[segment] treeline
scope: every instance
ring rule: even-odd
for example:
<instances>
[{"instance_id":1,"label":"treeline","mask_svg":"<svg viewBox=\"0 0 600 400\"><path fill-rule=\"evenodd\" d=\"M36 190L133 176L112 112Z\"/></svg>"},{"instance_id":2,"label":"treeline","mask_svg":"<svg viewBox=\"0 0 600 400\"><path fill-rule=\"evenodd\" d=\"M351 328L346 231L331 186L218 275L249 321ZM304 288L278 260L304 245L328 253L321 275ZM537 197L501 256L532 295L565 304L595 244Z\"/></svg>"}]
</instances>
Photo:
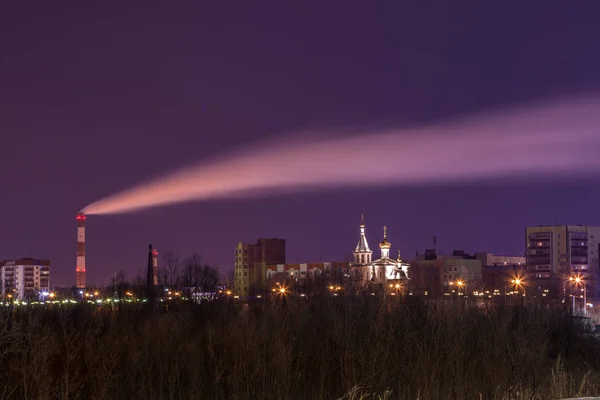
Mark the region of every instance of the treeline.
<instances>
[{"instance_id":1,"label":"treeline","mask_svg":"<svg viewBox=\"0 0 600 400\"><path fill-rule=\"evenodd\" d=\"M167 252L161 256L158 262L158 269L157 273L158 283L158 289L167 289L173 291L186 291L213 292L217 290L221 277L219 269L215 267L202 262L201 258L196 252L187 257L181 258L174 252ZM130 292L138 296L143 296L146 285L146 270L141 268L133 278L129 279L124 271L120 271L111 279L110 286L106 288L107 292L117 291L119 295Z\"/></svg>"},{"instance_id":2,"label":"treeline","mask_svg":"<svg viewBox=\"0 0 600 400\"><path fill-rule=\"evenodd\" d=\"M498 307L483 309L459 303L427 303L413 297L391 303L375 296L357 297L328 296L297 303L293 297L280 301L243 304L227 299L201 304L177 303L167 311L153 312L139 304L100 308L85 304L62 308L0 309L0 391L5 399L187 399L376 399L465 400L469 399L518 400L556 399L600 394L600 349L597 340L583 336L566 311L539 307Z\"/></svg>"}]
</instances>

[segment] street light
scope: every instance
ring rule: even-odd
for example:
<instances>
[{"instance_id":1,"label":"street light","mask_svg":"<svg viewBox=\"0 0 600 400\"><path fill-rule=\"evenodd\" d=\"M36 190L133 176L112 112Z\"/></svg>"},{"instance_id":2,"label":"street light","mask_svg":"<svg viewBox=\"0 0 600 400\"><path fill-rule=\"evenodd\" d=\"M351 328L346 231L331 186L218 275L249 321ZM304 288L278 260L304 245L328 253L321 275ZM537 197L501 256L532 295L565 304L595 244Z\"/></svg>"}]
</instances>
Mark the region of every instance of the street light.
<instances>
[{"instance_id":1,"label":"street light","mask_svg":"<svg viewBox=\"0 0 600 400\"><path fill-rule=\"evenodd\" d=\"M465 293L464 291L463 295L467 296L466 289L466 283L462 280L457 280L456 285L457 285L459 289L459 293L460 295L460 291L463 287L464 285L465 289Z\"/></svg>"},{"instance_id":2,"label":"street light","mask_svg":"<svg viewBox=\"0 0 600 400\"><path fill-rule=\"evenodd\" d=\"M517 295L519 292L519 288L522 287L523 287L523 295L524 297L526 293L525 290L525 286L524 281L520 278L517 277L517 278L512 279L511 282L515 287L517 291Z\"/></svg>"},{"instance_id":3,"label":"street light","mask_svg":"<svg viewBox=\"0 0 600 400\"><path fill-rule=\"evenodd\" d=\"M569 277L569 281L578 288L581 285L583 285L583 307L584 315L588 314L587 313L587 286L585 280L579 275L575 275L577 276L573 276ZM573 310L575 307L575 296L572 291L571 295L572 297L572 304Z\"/></svg>"}]
</instances>

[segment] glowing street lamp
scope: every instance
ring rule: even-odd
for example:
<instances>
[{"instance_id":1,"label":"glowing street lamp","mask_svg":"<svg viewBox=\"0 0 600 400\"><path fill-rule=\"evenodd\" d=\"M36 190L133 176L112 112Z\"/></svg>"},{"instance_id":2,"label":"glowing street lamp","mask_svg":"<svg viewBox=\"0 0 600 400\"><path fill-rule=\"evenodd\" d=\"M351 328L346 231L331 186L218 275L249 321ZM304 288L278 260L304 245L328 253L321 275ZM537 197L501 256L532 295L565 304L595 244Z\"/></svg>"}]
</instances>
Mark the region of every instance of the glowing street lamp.
<instances>
[{"instance_id":1,"label":"glowing street lamp","mask_svg":"<svg viewBox=\"0 0 600 400\"><path fill-rule=\"evenodd\" d=\"M459 289L459 294L461 293L460 291L465 287L466 289L466 283L462 280L457 280L456 284ZM465 296L467 294L465 293L464 293ZM466 290L464 291L466 292Z\"/></svg>"},{"instance_id":2,"label":"glowing street lamp","mask_svg":"<svg viewBox=\"0 0 600 400\"><path fill-rule=\"evenodd\" d=\"M583 303L584 315L587 314L587 286L585 280L579 275L575 275L570 277L569 276L569 280L574 286L579 287L581 284L583 287ZM575 295L571 293L572 299L573 308L575 308Z\"/></svg>"},{"instance_id":3,"label":"glowing street lamp","mask_svg":"<svg viewBox=\"0 0 600 400\"><path fill-rule=\"evenodd\" d=\"M518 289L522 286L524 289L524 280L518 277L511 280L511 282L516 288L518 293Z\"/></svg>"}]
</instances>

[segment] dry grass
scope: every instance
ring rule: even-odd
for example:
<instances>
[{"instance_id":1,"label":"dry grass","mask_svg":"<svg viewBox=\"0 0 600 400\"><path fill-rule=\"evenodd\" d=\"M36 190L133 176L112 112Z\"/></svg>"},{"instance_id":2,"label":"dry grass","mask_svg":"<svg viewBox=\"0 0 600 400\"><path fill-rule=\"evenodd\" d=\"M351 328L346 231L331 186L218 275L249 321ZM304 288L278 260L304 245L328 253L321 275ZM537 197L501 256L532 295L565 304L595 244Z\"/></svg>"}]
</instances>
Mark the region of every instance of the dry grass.
<instances>
[{"instance_id":1,"label":"dry grass","mask_svg":"<svg viewBox=\"0 0 600 400\"><path fill-rule=\"evenodd\" d=\"M225 302L183 307L167 312L150 313L133 307L111 310L83 306L73 309L26 309L0 311L0 399L149 399L456 399L549 399L598 394L600 390L600 353L598 344L577 334L566 313L541 308L479 309L456 303L425 303L413 298L412 302L387 304L376 298L342 298L315 300L311 303L266 303L247 306Z\"/></svg>"}]
</instances>

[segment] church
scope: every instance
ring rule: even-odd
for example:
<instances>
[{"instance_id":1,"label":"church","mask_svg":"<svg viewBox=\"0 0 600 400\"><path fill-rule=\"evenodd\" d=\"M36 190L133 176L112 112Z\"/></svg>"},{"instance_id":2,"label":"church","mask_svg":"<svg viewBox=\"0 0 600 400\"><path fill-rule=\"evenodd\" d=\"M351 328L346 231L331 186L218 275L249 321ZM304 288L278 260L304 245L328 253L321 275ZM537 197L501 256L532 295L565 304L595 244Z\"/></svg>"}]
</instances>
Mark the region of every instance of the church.
<instances>
[{"instance_id":1,"label":"church","mask_svg":"<svg viewBox=\"0 0 600 400\"><path fill-rule=\"evenodd\" d=\"M351 264L351 271L350 278L363 290L369 288L371 292L392 289L392 291L403 288L408 281L408 272L410 265L402 261L399 250L397 259L390 258L391 243L387 239L387 227L383 226L383 240L379 245L381 254L380 258L372 261L372 251L369 247L365 232L364 215L359 226L360 230L359 241L353 253L353 261Z\"/></svg>"}]
</instances>

